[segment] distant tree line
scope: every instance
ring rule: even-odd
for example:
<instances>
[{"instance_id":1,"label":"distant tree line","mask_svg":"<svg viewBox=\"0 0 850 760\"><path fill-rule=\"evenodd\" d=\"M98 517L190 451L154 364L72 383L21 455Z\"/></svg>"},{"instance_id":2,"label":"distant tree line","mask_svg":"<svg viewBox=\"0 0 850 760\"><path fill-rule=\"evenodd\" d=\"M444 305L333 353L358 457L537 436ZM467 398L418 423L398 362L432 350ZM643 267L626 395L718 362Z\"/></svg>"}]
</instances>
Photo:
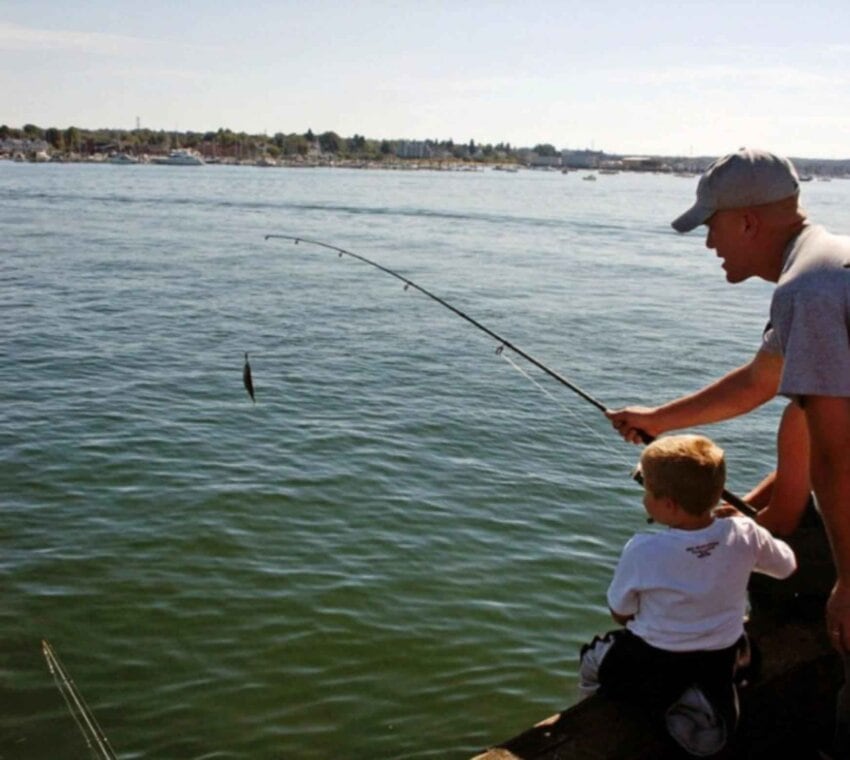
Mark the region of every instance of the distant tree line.
<instances>
[{"instance_id":1,"label":"distant tree line","mask_svg":"<svg viewBox=\"0 0 850 760\"><path fill-rule=\"evenodd\" d=\"M341 158L367 160L379 160L398 155L406 146L415 145L420 157L471 159L488 161L515 160L516 151L509 143L477 144L473 141L456 143L452 140L427 140L419 141L370 139L358 134L351 137L342 137L332 130L317 134L310 130L303 134L278 132L272 136L252 134L221 128L214 132L183 132L143 129L130 130L41 127L26 123L21 129L0 124L0 140L13 139L45 140L53 150L62 153L77 153L84 155L112 150L140 155L165 153L175 148L190 148L210 157L254 160L266 155L272 158L306 156L316 153ZM549 144L533 148L541 155L556 155L556 149Z\"/></svg>"}]
</instances>

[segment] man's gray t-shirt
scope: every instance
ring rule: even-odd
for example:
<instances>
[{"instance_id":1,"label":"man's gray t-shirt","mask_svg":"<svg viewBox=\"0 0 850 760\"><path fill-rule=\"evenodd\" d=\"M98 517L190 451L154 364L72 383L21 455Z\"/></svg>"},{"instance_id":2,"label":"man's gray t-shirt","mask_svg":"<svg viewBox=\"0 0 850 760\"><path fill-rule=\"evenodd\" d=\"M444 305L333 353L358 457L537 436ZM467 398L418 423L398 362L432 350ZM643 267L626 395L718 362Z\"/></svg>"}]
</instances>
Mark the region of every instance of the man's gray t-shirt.
<instances>
[{"instance_id":1,"label":"man's gray t-shirt","mask_svg":"<svg viewBox=\"0 0 850 760\"><path fill-rule=\"evenodd\" d=\"M819 226L807 226L789 245L784 255L783 269L771 302L770 324L764 335L763 350L782 353L785 360L778 393L791 397L810 395L850 397L850 237L834 235Z\"/></svg>"}]
</instances>

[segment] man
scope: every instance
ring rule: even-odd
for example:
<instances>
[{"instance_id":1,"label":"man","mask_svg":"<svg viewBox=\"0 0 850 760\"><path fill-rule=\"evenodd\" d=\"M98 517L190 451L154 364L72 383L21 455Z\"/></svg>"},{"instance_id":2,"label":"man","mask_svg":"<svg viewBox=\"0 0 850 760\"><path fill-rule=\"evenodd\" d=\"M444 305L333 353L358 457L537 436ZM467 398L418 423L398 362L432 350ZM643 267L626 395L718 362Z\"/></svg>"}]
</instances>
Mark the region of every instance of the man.
<instances>
[{"instance_id":1,"label":"man","mask_svg":"<svg viewBox=\"0 0 850 760\"><path fill-rule=\"evenodd\" d=\"M721 259L727 281L735 284L754 276L777 283L771 302L770 317L761 348L752 360L699 391L655 408L635 407L608 413L612 423L625 439L638 442L641 430L654 436L666 431L716 422L747 413L780 392L800 407L808 434L809 478L828 533L837 575L826 609L827 629L832 645L844 656L846 683L850 674L850 237L833 235L808 221L798 203L799 187L796 171L788 160L764 151L742 149L713 163L698 182L696 203L672 223L675 230L685 233L705 223L708 229L706 244ZM835 757L850 757L850 691L846 684L839 702ZM792 408L790 418L800 414Z\"/></svg>"}]
</instances>

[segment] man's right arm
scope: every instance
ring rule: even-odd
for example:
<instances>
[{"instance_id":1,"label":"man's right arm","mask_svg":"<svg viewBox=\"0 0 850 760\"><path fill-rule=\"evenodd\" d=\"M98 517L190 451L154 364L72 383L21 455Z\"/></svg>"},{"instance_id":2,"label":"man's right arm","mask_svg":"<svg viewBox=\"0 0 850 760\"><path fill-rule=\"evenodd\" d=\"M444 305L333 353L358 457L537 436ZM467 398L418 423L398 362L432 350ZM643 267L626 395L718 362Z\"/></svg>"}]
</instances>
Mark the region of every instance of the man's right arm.
<instances>
[{"instance_id":1,"label":"man's right arm","mask_svg":"<svg viewBox=\"0 0 850 760\"><path fill-rule=\"evenodd\" d=\"M777 434L777 469L743 499L759 510L756 521L776 536L789 536L796 530L802 518L809 500L811 488L809 463L810 453L808 429L804 412L796 403L790 402L782 415Z\"/></svg>"},{"instance_id":2,"label":"man's right arm","mask_svg":"<svg viewBox=\"0 0 850 760\"><path fill-rule=\"evenodd\" d=\"M807 396L803 405L810 435L812 484L829 538L837 573L837 581L827 604L827 621L830 634L834 634L831 644L840 651L850 652L850 397Z\"/></svg>"},{"instance_id":3,"label":"man's right arm","mask_svg":"<svg viewBox=\"0 0 850 760\"><path fill-rule=\"evenodd\" d=\"M641 433L654 437L671 430L678 430L718 422L740 416L765 403L776 395L782 371L783 361L781 355L760 350L749 363L737 368L713 383L694 393L656 407L629 407L619 410L605 412L614 427L625 440L635 443L644 442Z\"/></svg>"}]
</instances>

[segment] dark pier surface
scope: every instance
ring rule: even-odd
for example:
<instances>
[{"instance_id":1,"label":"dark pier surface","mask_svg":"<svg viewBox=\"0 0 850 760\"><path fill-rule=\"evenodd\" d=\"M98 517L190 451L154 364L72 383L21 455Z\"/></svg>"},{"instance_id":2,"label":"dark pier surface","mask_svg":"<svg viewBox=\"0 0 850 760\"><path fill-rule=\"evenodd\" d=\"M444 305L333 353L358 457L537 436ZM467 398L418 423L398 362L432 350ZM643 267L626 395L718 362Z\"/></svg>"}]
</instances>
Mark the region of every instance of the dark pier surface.
<instances>
[{"instance_id":1,"label":"dark pier surface","mask_svg":"<svg viewBox=\"0 0 850 760\"><path fill-rule=\"evenodd\" d=\"M758 615L747 626L761 653L760 673L753 682L740 688L741 716L739 727L726 749L713 757L720 759L743 758L750 760L786 757L802 760L820 757L816 748L828 745L833 725L835 695L843 680L840 660L828 644L823 621L823 602L822 597L805 609L798 605L787 605ZM639 706L610 702L598 697L592 697L556 714L525 732L478 755L474 760L663 760L690 757L649 720Z\"/></svg>"}]
</instances>

